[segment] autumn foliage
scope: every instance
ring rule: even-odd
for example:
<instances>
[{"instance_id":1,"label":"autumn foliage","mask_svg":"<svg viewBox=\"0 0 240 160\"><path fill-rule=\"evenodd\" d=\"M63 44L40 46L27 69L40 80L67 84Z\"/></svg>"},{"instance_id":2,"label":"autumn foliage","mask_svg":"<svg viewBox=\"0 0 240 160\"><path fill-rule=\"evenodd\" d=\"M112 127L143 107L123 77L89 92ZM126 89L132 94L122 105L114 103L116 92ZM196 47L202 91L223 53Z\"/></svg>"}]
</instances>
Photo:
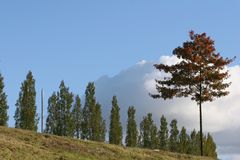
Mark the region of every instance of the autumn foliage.
<instances>
[{"instance_id":1,"label":"autumn foliage","mask_svg":"<svg viewBox=\"0 0 240 160\"><path fill-rule=\"evenodd\" d=\"M156 80L157 84L156 88L159 93L150 95L154 98L172 99L174 96L179 97L186 97L191 96L192 100L194 100L199 103L201 102L212 101L216 98L226 96L229 92L225 90L231 84L223 81L229 77L229 73L225 70L225 66L231 63L234 59L222 58L218 52L217 54L214 46L214 42L211 38L206 36L206 33L200 34L195 34L191 30L190 35L191 41L184 42L182 47L178 47L174 49L173 54L183 61L172 66L161 64L154 64L155 68L166 73L170 73L171 77L166 77L162 80Z\"/></svg>"},{"instance_id":2,"label":"autumn foliage","mask_svg":"<svg viewBox=\"0 0 240 160\"><path fill-rule=\"evenodd\" d=\"M154 67L161 72L166 72L169 76L165 77L164 79L156 80L156 84L157 94L149 94L154 98L172 99L174 97L190 97L199 104L200 116L200 121L201 155L203 155L202 128L202 112L201 105L203 102L212 101L216 99L229 94L230 93L226 90L230 85L232 83L224 81L229 78L229 73L226 69L226 66L231 63L235 59L224 58L218 53L217 53L214 45L214 41L204 33L200 34L195 34L192 30L190 33L190 41L184 42L182 47L178 47L173 50L173 55L180 59L180 62L173 65L155 64Z\"/></svg>"}]
</instances>

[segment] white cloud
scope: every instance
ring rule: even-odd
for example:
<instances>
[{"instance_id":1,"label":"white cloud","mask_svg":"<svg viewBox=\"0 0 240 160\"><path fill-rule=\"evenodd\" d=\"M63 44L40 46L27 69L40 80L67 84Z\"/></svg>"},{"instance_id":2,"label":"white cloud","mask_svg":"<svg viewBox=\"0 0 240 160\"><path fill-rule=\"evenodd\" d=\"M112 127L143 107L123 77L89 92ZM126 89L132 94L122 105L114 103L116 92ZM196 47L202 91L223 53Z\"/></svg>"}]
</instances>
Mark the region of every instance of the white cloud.
<instances>
[{"instance_id":1,"label":"white cloud","mask_svg":"<svg viewBox=\"0 0 240 160\"><path fill-rule=\"evenodd\" d=\"M142 60L136 64L140 65L143 65L148 61L144 60Z\"/></svg>"},{"instance_id":2,"label":"white cloud","mask_svg":"<svg viewBox=\"0 0 240 160\"><path fill-rule=\"evenodd\" d=\"M240 155L233 155L232 158L232 160L240 160Z\"/></svg>"},{"instance_id":3,"label":"white cloud","mask_svg":"<svg viewBox=\"0 0 240 160\"><path fill-rule=\"evenodd\" d=\"M165 101L161 99L156 100L151 98L148 94L155 92L155 78L160 78L165 76L164 74L154 70L153 66L154 62L150 62L143 60L142 61L112 77L104 76L95 82L96 86L96 96L98 101L104 106L103 111L105 117L109 117L109 113L111 108L111 99L113 95L117 95L121 110L122 123L126 124L127 116L127 108L131 105L135 105L137 112L137 121L139 122L146 113L151 112L157 123L159 122L159 118L163 113L169 121L175 117L179 123L179 127L186 126L189 130L194 128L199 129L199 110L197 104L188 98L174 99ZM230 94L227 96L210 103L203 103L203 127L205 132L222 133L230 129L235 129L240 128L239 118L240 112L240 107L237 99L240 97L240 65L227 68L232 76L228 79L233 83L229 88ZM171 65L180 61L175 56L162 56L159 62ZM223 133L222 136L217 136L216 142L223 145L225 145L220 143L220 139L223 138ZM224 134L224 138L232 138ZM236 130L238 134L240 134L240 130Z\"/></svg>"},{"instance_id":4,"label":"white cloud","mask_svg":"<svg viewBox=\"0 0 240 160\"><path fill-rule=\"evenodd\" d=\"M235 154L233 155L229 154L231 155L226 155L222 156L222 158L220 159L225 160L240 160L240 154Z\"/></svg>"},{"instance_id":5,"label":"white cloud","mask_svg":"<svg viewBox=\"0 0 240 160\"><path fill-rule=\"evenodd\" d=\"M181 61L181 59L179 59L175 56L161 56L160 58L160 62L167 65L172 65L177 63Z\"/></svg>"}]
</instances>

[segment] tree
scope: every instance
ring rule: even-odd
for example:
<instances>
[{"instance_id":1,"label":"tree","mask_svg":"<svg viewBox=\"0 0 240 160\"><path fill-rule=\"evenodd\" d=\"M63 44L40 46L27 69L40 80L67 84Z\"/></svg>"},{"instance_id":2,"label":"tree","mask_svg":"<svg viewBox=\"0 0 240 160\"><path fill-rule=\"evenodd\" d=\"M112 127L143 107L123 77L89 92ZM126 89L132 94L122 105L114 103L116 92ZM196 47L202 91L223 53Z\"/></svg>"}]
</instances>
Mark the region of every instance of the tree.
<instances>
[{"instance_id":1,"label":"tree","mask_svg":"<svg viewBox=\"0 0 240 160\"><path fill-rule=\"evenodd\" d=\"M95 87L93 82L89 82L86 89L85 94L85 104L83 108L83 116L82 127L82 131L81 138L84 139L91 139L92 135L93 123L94 123L92 119L93 119L92 112L93 114L93 110L96 104L95 93Z\"/></svg>"},{"instance_id":2,"label":"tree","mask_svg":"<svg viewBox=\"0 0 240 160\"><path fill-rule=\"evenodd\" d=\"M188 152L189 154L196 155L200 155L200 151L199 144L200 140L197 136L197 134L195 130L195 129L191 132L190 137L190 141L189 139L190 143L189 141L190 145L189 143L190 146Z\"/></svg>"},{"instance_id":3,"label":"tree","mask_svg":"<svg viewBox=\"0 0 240 160\"><path fill-rule=\"evenodd\" d=\"M178 63L173 65L157 64L153 65L157 70L162 71L170 75L169 77L165 77L164 79L156 80L156 84L157 94L149 94L154 98L172 99L174 97L186 97L190 96L192 100L196 101L199 106L200 114L200 145L201 155L203 155L202 124L202 103L209 101L211 102L217 98L228 95L230 93L225 90L229 87L230 83L224 82L229 76L229 72L224 70L226 65L230 64L234 59L230 59L221 57L219 53L216 53L214 42L210 37L207 37L205 33L201 34L195 34L192 30L190 33L190 41L185 42L182 47L178 47L173 51L173 55L177 56L181 61Z\"/></svg>"},{"instance_id":4,"label":"tree","mask_svg":"<svg viewBox=\"0 0 240 160\"><path fill-rule=\"evenodd\" d=\"M140 138L139 142L140 147L154 149L158 147L158 143L157 128L152 118L152 114L150 113L148 113L146 117L143 117L143 119L141 123L140 124Z\"/></svg>"},{"instance_id":5,"label":"tree","mask_svg":"<svg viewBox=\"0 0 240 160\"><path fill-rule=\"evenodd\" d=\"M71 110L73 102L73 93L70 92L68 87L66 87L64 81L61 81L59 88L59 91L56 93L54 92L48 101L48 116L46 122L46 128L45 132L61 136L64 136L73 137L74 133L74 123L73 118L71 112Z\"/></svg>"},{"instance_id":6,"label":"tree","mask_svg":"<svg viewBox=\"0 0 240 160\"><path fill-rule=\"evenodd\" d=\"M134 106L130 106L128 109L128 116L127 125L126 138L125 140L126 146L131 147L136 147L137 145L137 141L138 135L137 126L135 118L135 114L136 110L135 110Z\"/></svg>"},{"instance_id":7,"label":"tree","mask_svg":"<svg viewBox=\"0 0 240 160\"><path fill-rule=\"evenodd\" d=\"M83 117L81 127L82 127L82 131L81 138L84 139L98 141L104 141L105 139L105 135L106 129L105 120L103 120L102 116L101 105L98 103L96 103L95 92L95 87L93 82L89 82L86 89L85 94L85 104L83 109L82 116Z\"/></svg>"},{"instance_id":8,"label":"tree","mask_svg":"<svg viewBox=\"0 0 240 160\"><path fill-rule=\"evenodd\" d=\"M160 124L159 137L159 148L163 150L167 150L168 138L168 128L167 126L168 124L165 117L164 116L163 114L160 120Z\"/></svg>"},{"instance_id":9,"label":"tree","mask_svg":"<svg viewBox=\"0 0 240 160\"><path fill-rule=\"evenodd\" d=\"M101 105L98 103L97 103L94 109L93 114L93 127L92 136L91 140L98 141L102 142L105 141L105 133L106 131L105 122L102 117Z\"/></svg>"},{"instance_id":10,"label":"tree","mask_svg":"<svg viewBox=\"0 0 240 160\"><path fill-rule=\"evenodd\" d=\"M105 141L106 135L106 121L103 119L103 120L99 122L101 122L100 125L100 133L99 140L97 141L104 142Z\"/></svg>"},{"instance_id":11,"label":"tree","mask_svg":"<svg viewBox=\"0 0 240 160\"><path fill-rule=\"evenodd\" d=\"M179 152L182 153L187 153L189 149L189 137L187 133L186 132L185 126L184 128L183 126L179 135Z\"/></svg>"},{"instance_id":12,"label":"tree","mask_svg":"<svg viewBox=\"0 0 240 160\"><path fill-rule=\"evenodd\" d=\"M119 145L122 144L122 128L120 120L120 109L118 105L117 98L116 96L113 96L112 101L112 106L110 118L109 136L109 143L111 144L115 144Z\"/></svg>"},{"instance_id":13,"label":"tree","mask_svg":"<svg viewBox=\"0 0 240 160\"><path fill-rule=\"evenodd\" d=\"M75 136L79 139L81 134L81 130L82 116L81 101L80 97L79 96L78 94L75 98L75 101L72 112L72 116L74 124L74 132Z\"/></svg>"},{"instance_id":14,"label":"tree","mask_svg":"<svg viewBox=\"0 0 240 160\"><path fill-rule=\"evenodd\" d=\"M73 93L70 92L68 87L66 87L64 81L61 81L61 83L59 87L59 91L57 95L58 96L58 100L57 104L60 115L59 123L60 133L59 135L64 136L66 136L73 137L74 129L73 119L72 118L71 111L73 100Z\"/></svg>"},{"instance_id":15,"label":"tree","mask_svg":"<svg viewBox=\"0 0 240 160\"><path fill-rule=\"evenodd\" d=\"M179 131L177 127L177 120L175 119L171 121L170 126L171 127L169 141L169 150L173 152L177 152L179 151L178 146L179 142L179 139L178 134L179 136Z\"/></svg>"},{"instance_id":16,"label":"tree","mask_svg":"<svg viewBox=\"0 0 240 160\"><path fill-rule=\"evenodd\" d=\"M211 135L208 133L206 141L204 145L204 154L205 156L214 157L212 158L217 159L216 145Z\"/></svg>"},{"instance_id":17,"label":"tree","mask_svg":"<svg viewBox=\"0 0 240 160\"><path fill-rule=\"evenodd\" d=\"M8 108L9 108L7 104L7 96L4 91L4 79L2 75L0 73L0 126L7 126L7 122L9 117L8 118L7 112Z\"/></svg>"},{"instance_id":18,"label":"tree","mask_svg":"<svg viewBox=\"0 0 240 160\"><path fill-rule=\"evenodd\" d=\"M101 124L100 130L101 128L100 133L100 140L98 141L104 142L106 137L106 121L104 120L102 120L100 126Z\"/></svg>"},{"instance_id":19,"label":"tree","mask_svg":"<svg viewBox=\"0 0 240 160\"><path fill-rule=\"evenodd\" d=\"M57 101L58 103L58 98L55 92L54 92L50 98L48 100L48 115L46 121L46 125L45 132L50 134L59 135L60 135L60 131L58 127L60 125L58 124L60 120L60 114L58 110Z\"/></svg>"},{"instance_id":20,"label":"tree","mask_svg":"<svg viewBox=\"0 0 240 160\"><path fill-rule=\"evenodd\" d=\"M14 118L15 118L15 127L18 128L24 129L37 131L37 126L39 118L36 112L36 98L35 83L35 79L34 79L31 71L29 71L26 77L26 80L22 83L21 90L19 93L19 97L16 104L16 110Z\"/></svg>"}]
</instances>

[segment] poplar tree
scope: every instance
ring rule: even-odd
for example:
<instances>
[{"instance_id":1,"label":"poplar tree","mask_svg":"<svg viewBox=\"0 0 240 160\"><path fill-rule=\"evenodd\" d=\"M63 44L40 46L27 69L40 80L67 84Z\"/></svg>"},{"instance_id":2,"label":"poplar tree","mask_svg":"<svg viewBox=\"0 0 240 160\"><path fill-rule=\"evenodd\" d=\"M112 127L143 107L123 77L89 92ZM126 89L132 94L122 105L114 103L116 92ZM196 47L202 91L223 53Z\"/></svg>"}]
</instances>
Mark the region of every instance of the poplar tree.
<instances>
[{"instance_id":1,"label":"poplar tree","mask_svg":"<svg viewBox=\"0 0 240 160\"><path fill-rule=\"evenodd\" d=\"M95 105L96 105L96 101L94 96L95 94L95 89L94 84L93 82L89 82L86 89L85 94L85 103L83 109L83 116L82 127L82 131L81 138L84 139L90 139L91 135L92 135L91 124L92 114L91 114Z\"/></svg>"},{"instance_id":2,"label":"poplar tree","mask_svg":"<svg viewBox=\"0 0 240 160\"><path fill-rule=\"evenodd\" d=\"M201 155L201 148L198 147L201 145L201 140L202 142L203 147L204 149L204 145L206 137L205 138L204 134L201 135L200 131L198 131L196 135L196 142L197 146L195 147L197 148L196 152L197 150L196 155ZM201 139L200 136L202 136L202 137ZM204 156L204 153L203 154Z\"/></svg>"},{"instance_id":3,"label":"poplar tree","mask_svg":"<svg viewBox=\"0 0 240 160\"><path fill-rule=\"evenodd\" d=\"M82 131L81 138L84 139L91 139L92 135L92 133L93 127L92 127L94 122L93 121L93 111L96 104L95 93L95 87L93 82L89 82L86 88L85 95L85 104L83 108L83 116L82 127Z\"/></svg>"},{"instance_id":4,"label":"poplar tree","mask_svg":"<svg viewBox=\"0 0 240 160\"><path fill-rule=\"evenodd\" d=\"M73 102L73 93L70 92L68 87L66 87L64 81L61 81L57 94L54 92L48 101L48 116L46 122L46 128L45 132L50 133L61 136L65 136L72 137L74 136L74 123L73 118L71 112L71 110Z\"/></svg>"},{"instance_id":5,"label":"poplar tree","mask_svg":"<svg viewBox=\"0 0 240 160\"><path fill-rule=\"evenodd\" d=\"M26 77L26 80L22 83L21 87L21 91L19 93L19 97L16 103L16 110L14 118L15 118L15 127L18 128L24 129L37 131L37 126L39 118L38 117L36 110L36 98L35 83L35 79L34 79L31 71L29 71Z\"/></svg>"},{"instance_id":6,"label":"poplar tree","mask_svg":"<svg viewBox=\"0 0 240 160\"><path fill-rule=\"evenodd\" d=\"M226 90L231 84L225 81L229 76L229 72L224 70L227 65L231 63L234 59L223 58L219 53L217 53L214 45L214 41L204 33L200 34L195 34L192 30L190 33L190 41L184 42L182 47L178 47L173 51L173 55L179 58L180 62L176 64L172 65L159 64L155 64L154 67L161 72L167 73L168 77L164 77L164 79L156 80L156 84L157 94L150 94L154 98L172 99L174 97L189 97L193 100L199 105L200 116L200 148L201 156L203 156L202 116L202 103L210 101L210 102L218 98L228 95L230 93Z\"/></svg>"},{"instance_id":7,"label":"poplar tree","mask_svg":"<svg viewBox=\"0 0 240 160\"><path fill-rule=\"evenodd\" d=\"M187 153L189 149L189 137L187 133L186 132L185 126L184 128L183 126L179 135L179 152L182 153Z\"/></svg>"},{"instance_id":8,"label":"poplar tree","mask_svg":"<svg viewBox=\"0 0 240 160\"><path fill-rule=\"evenodd\" d=\"M136 110L135 110L134 106L130 106L128 109L128 115L127 126L126 137L125 142L127 147L136 147L137 145L137 141L138 135L137 126L135 118L135 114Z\"/></svg>"},{"instance_id":9,"label":"poplar tree","mask_svg":"<svg viewBox=\"0 0 240 160\"><path fill-rule=\"evenodd\" d=\"M150 113L148 113L147 116L143 117L143 119L141 123L140 124L140 137L139 142L140 147L154 149L158 148L158 143L157 128L152 118L152 114Z\"/></svg>"},{"instance_id":10,"label":"poplar tree","mask_svg":"<svg viewBox=\"0 0 240 160\"><path fill-rule=\"evenodd\" d=\"M102 116L101 105L98 103L96 103L95 92L95 87L93 82L89 82L86 89L85 94L85 104L83 108L82 115L82 124L81 122L82 131L81 138L84 139L98 141L104 141L105 139L105 135L106 129L105 120L103 120Z\"/></svg>"},{"instance_id":11,"label":"poplar tree","mask_svg":"<svg viewBox=\"0 0 240 160\"><path fill-rule=\"evenodd\" d=\"M59 122L60 134L62 136L66 136L73 137L74 129L73 119L72 118L71 111L73 100L73 93L70 92L68 87L66 87L64 81L61 81L61 83L59 87L59 91L57 95L58 95L58 104L57 102L58 109L60 113L60 124Z\"/></svg>"},{"instance_id":12,"label":"poplar tree","mask_svg":"<svg viewBox=\"0 0 240 160\"><path fill-rule=\"evenodd\" d=\"M98 141L104 142L106 137L106 122L104 119L102 120L100 126L101 124L100 130L101 128L100 132L101 136L100 134L100 140Z\"/></svg>"},{"instance_id":13,"label":"poplar tree","mask_svg":"<svg viewBox=\"0 0 240 160\"><path fill-rule=\"evenodd\" d=\"M55 92L54 92L48 100L48 115L46 120L46 124L45 133L53 134L56 135L60 135L60 131L58 127L59 127L60 117L60 115L57 104L58 100L58 98Z\"/></svg>"},{"instance_id":14,"label":"poplar tree","mask_svg":"<svg viewBox=\"0 0 240 160\"><path fill-rule=\"evenodd\" d=\"M112 106L110 118L109 136L109 142L110 144L114 144L121 145L122 143L122 128L120 120L120 109L118 105L117 98L116 96L113 96L112 101Z\"/></svg>"},{"instance_id":15,"label":"poplar tree","mask_svg":"<svg viewBox=\"0 0 240 160\"><path fill-rule=\"evenodd\" d=\"M74 124L74 136L75 136L79 139L81 134L81 130L82 116L81 101L81 100L79 96L78 94L75 98L75 102L73 106L72 115L73 120Z\"/></svg>"},{"instance_id":16,"label":"poplar tree","mask_svg":"<svg viewBox=\"0 0 240 160\"><path fill-rule=\"evenodd\" d=\"M167 150L168 148L167 143L168 145L168 124L165 117L164 116L163 114L160 120L160 124L159 137L159 148L163 150Z\"/></svg>"},{"instance_id":17,"label":"poplar tree","mask_svg":"<svg viewBox=\"0 0 240 160\"><path fill-rule=\"evenodd\" d=\"M197 136L197 134L195 130L195 129L191 132L190 137L190 145L188 153L194 155L199 155L200 153L199 144L199 140Z\"/></svg>"},{"instance_id":18,"label":"poplar tree","mask_svg":"<svg viewBox=\"0 0 240 160\"><path fill-rule=\"evenodd\" d=\"M211 135L208 133L207 138L204 144L204 154L205 156L214 157L212 158L217 159L216 145Z\"/></svg>"},{"instance_id":19,"label":"poplar tree","mask_svg":"<svg viewBox=\"0 0 240 160\"><path fill-rule=\"evenodd\" d=\"M8 116L7 111L9 107L7 104L7 96L4 91L4 79L1 73L0 74L0 126L7 126L7 122L9 117Z\"/></svg>"},{"instance_id":20,"label":"poplar tree","mask_svg":"<svg viewBox=\"0 0 240 160\"><path fill-rule=\"evenodd\" d=\"M105 122L102 117L101 105L98 103L97 103L94 109L93 116L93 123L94 121L92 131L92 136L91 140L95 141L99 141L101 142L105 141L105 133L106 131Z\"/></svg>"},{"instance_id":21,"label":"poplar tree","mask_svg":"<svg viewBox=\"0 0 240 160\"><path fill-rule=\"evenodd\" d=\"M179 134L179 131L177 127L177 120L175 119L171 121L170 126L171 127L169 141L169 150L173 152L178 152L179 136L178 138Z\"/></svg>"}]
</instances>

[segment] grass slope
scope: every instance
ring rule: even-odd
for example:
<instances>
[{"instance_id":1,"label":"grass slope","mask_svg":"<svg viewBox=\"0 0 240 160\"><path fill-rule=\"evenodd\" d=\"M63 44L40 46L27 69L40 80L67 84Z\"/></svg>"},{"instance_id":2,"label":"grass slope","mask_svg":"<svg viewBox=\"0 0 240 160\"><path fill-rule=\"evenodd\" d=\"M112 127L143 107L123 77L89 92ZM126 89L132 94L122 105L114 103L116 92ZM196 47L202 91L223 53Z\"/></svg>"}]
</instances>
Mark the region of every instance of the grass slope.
<instances>
[{"instance_id":1,"label":"grass slope","mask_svg":"<svg viewBox=\"0 0 240 160\"><path fill-rule=\"evenodd\" d=\"M0 127L0 159L3 160L61 160L186 160L212 160L211 158L203 157L204 158L178 154L168 152L160 151L154 151L145 149L131 148L126 148L119 146L89 141L85 141L62 137L55 136L46 134L42 134L18 129L13 129L4 127Z\"/></svg>"}]
</instances>

